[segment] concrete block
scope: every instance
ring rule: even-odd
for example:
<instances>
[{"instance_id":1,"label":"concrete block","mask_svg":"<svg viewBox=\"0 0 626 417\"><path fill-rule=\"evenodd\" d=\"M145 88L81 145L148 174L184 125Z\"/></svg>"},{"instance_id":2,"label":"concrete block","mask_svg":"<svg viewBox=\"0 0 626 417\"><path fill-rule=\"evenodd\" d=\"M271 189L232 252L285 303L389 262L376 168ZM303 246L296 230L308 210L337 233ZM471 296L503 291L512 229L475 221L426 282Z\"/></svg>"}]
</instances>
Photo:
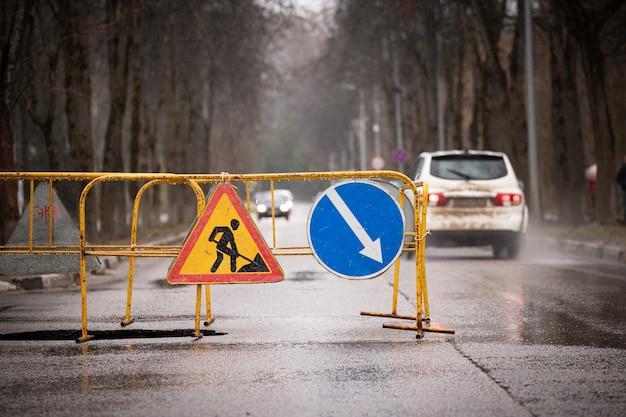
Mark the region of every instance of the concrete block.
<instances>
[{"instance_id":1,"label":"concrete block","mask_svg":"<svg viewBox=\"0 0 626 417\"><path fill-rule=\"evenodd\" d=\"M33 222L32 229L34 246L49 246L50 220L52 220L52 245L67 246L78 246L80 232L76 224L62 203L55 190L52 188L52 204L50 208L50 198L48 184L43 181L36 186L33 198ZM80 259L78 255L56 254L0 254L0 274L12 276L75 272L80 272ZM29 246L30 231L30 203L22 214L15 229L6 244L8 246ZM90 272L100 269L100 262L95 256L86 256L87 270Z\"/></svg>"},{"instance_id":2,"label":"concrete block","mask_svg":"<svg viewBox=\"0 0 626 417\"><path fill-rule=\"evenodd\" d=\"M8 282L2 281L0 281L0 293L9 291L13 291L17 289L16 285L13 284Z\"/></svg>"},{"instance_id":3,"label":"concrete block","mask_svg":"<svg viewBox=\"0 0 626 417\"><path fill-rule=\"evenodd\" d=\"M65 287L69 286L69 285L74 283L73 274L47 274L41 276L42 284L44 289L52 288Z\"/></svg>"}]
</instances>

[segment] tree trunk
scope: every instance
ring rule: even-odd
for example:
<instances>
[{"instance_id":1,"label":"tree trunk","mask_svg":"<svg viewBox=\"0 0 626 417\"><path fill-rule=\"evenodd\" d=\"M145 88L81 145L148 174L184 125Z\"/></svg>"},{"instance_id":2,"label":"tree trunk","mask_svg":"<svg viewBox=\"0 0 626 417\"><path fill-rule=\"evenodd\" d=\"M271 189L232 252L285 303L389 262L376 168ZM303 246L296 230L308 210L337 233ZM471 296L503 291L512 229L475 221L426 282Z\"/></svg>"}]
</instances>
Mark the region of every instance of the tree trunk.
<instances>
[{"instance_id":1,"label":"tree trunk","mask_svg":"<svg viewBox=\"0 0 626 417\"><path fill-rule=\"evenodd\" d=\"M526 82L524 67L524 18L523 13L519 13L516 20L508 69L510 81L509 82L510 87L508 92L510 107L509 118L508 122L512 149L509 156L513 164L517 175L520 180L526 180L529 178L528 165L528 146L527 134L528 130L526 113L526 109L524 101ZM532 213L538 218L540 213Z\"/></svg>"},{"instance_id":2,"label":"tree trunk","mask_svg":"<svg viewBox=\"0 0 626 417\"><path fill-rule=\"evenodd\" d=\"M0 200L0 244L5 244L10 237L19 217L17 197L17 183L14 181L0 181L0 193L3 197ZM10 113L6 101L2 98L0 101L0 164L3 171L11 172L15 171L13 155L13 140L10 122ZM5 92L1 88L0 93Z\"/></svg>"},{"instance_id":3,"label":"tree trunk","mask_svg":"<svg viewBox=\"0 0 626 417\"><path fill-rule=\"evenodd\" d=\"M22 58L21 53L25 35L32 24L32 14L35 2L31 0L26 0L17 2L11 21L11 30L0 44L0 154L0 171L15 172L15 164L13 152L14 139L11 124L11 116L10 101L13 96L14 80L14 72ZM17 199L17 183L12 181L1 181L0 186L0 238L0 244L4 244L9 238L17 222L19 215L19 211Z\"/></svg>"},{"instance_id":4,"label":"tree trunk","mask_svg":"<svg viewBox=\"0 0 626 417\"><path fill-rule=\"evenodd\" d=\"M113 0L108 0L106 4L107 25L110 30L107 41L109 80L110 106L105 135L103 166L105 172L124 172L122 154L122 132L123 122L126 106L128 82L128 48L126 24L127 19L125 6L119 5ZM124 183L116 182L108 182L103 185L102 206L102 233L104 237L122 237L126 224L126 188Z\"/></svg>"},{"instance_id":5,"label":"tree trunk","mask_svg":"<svg viewBox=\"0 0 626 417\"><path fill-rule=\"evenodd\" d=\"M589 100L593 133L596 152L597 168L596 197L595 215L598 222L602 224L614 223L615 219L614 209L611 205L611 197L614 187L614 179L615 173L614 168L615 140L610 121L604 79L604 56L600 50L598 40L589 35L583 43L582 50L583 68L586 74L585 80L589 96Z\"/></svg>"},{"instance_id":6,"label":"tree trunk","mask_svg":"<svg viewBox=\"0 0 626 417\"><path fill-rule=\"evenodd\" d=\"M87 11L73 0L60 0L60 9L62 17L62 36L65 40L64 45L66 104L66 111L70 149L71 166L74 171L89 172L93 170L93 144L91 122L91 90L89 66L89 44L87 34Z\"/></svg>"},{"instance_id":7,"label":"tree trunk","mask_svg":"<svg viewBox=\"0 0 626 417\"><path fill-rule=\"evenodd\" d=\"M47 36L38 26L38 31L33 30L29 31L29 53L27 59L27 65L28 71L33 77L30 83L30 92L26 109L35 125L39 128L45 142L49 171L56 172L61 170L59 152L54 127L55 118L57 114L58 91L60 87L57 83L58 65L60 57L60 41L53 46L42 50L41 44L35 41L33 33L38 33L37 37L43 37ZM43 115L38 114L41 104L48 106L42 111Z\"/></svg>"},{"instance_id":8,"label":"tree trunk","mask_svg":"<svg viewBox=\"0 0 626 417\"><path fill-rule=\"evenodd\" d=\"M130 21L128 36L128 41L130 49L129 56L131 62L129 66L132 76L131 80L130 103L131 108L130 121L129 169L130 172L140 172L140 159L141 137L142 126L141 125L141 106L143 98L143 58L140 53L140 46L138 41L139 33L139 15L133 15ZM129 186L130 201L133 201L140 185L133 181ZM145 203L141 208L147 208L149 204Z\"/></svg>"},{"instance_id":9,"label":"tree trunk","mask_svg":"<svg viewBox=\"0 0 626 417\"><path fill-rule=\"evenodd\" d=\"M501 33L501 24L496 24L498 19L502 20L503 16L498 10L495 4L490 5L472 0L477 47L481 58L479 62L480 75L483 79L482 85L483 89L479 92L479 98L483 103L482 108L483 112L479 116L483 120L484 145L488 150L501 151L511 155L512 148L509 133L510 126L508 126L510 106L508 99L507 82L506 75L499 62L499 44Z\"/></svg>"},{"instance_id":10,"label":"tree trunk","mask_svg":"<svg viewBox=\"0 0 626 417\"><path fill-rule=\"evenodd\" d=\"M45 142L48 165L48 170L52 172L58 172L60 169L59 153L54 132L54 123L56 112L57 97L55 92L55 88L51 88L46 99L48 106L46 113L43 117L40 117L37 112L39 102L35 85L31 88L30 102L27 110L33 122L40 130ZM56 73L56 64L50 67L51 74ZM54 87L54 76L50 74L50 85ZM31 68L34 72L34 68L31 61ZM54 59L55 63L58 60Z\"/></svg>"},{"instance_id":11,"label":"tree trunk","mask_svg":"<svg viewBox=\"0 0 626 417\"><path fill-rule=\"evenodd\" d=\"M71 170L78 172L92 172L94 167L93 148L93 138L91 116L91 90L89 64L89 46L87 26L88 11L82 4L72 0L59 0L59 11L61 22L61 36L63 40L63 49L65 68L65 106ZM97 209L93 196L86 203L86 224L88 236L94 236L96 231L96 216ZM76 201L76 206L66 208L75 215L81 191L81 184L73 185L71 192L72 196L72 201Z\"/></svg>"},{"instance_id":12,"label":"tree trunk","mask_svg":"<svg viewBox=\"0 0 626 417\"><path fill-rule=\"evenodd\" d=\"M623 0L607 0L598 5L584 7L578 2L572 2L564 0L553 0L555 5L564 16L564 25L577 39L581 53L582 66L585 74L585 81L589 102L591 120L596 156L597 170L595 218L600 224L614 223L614 210L611 204L612 199L614 171L615 137L613 132L609 115L604 75L604 67L605 55L602 49L603 40L607 44L613 43L619 45L621 38L618 31L624 26L619 24L612 28L605 25L624 8ZM617 42L611 38L620 39Z\"/></svg>"},{"instance_id":13,"label":"tree trunk","mask_svg":"<svg viewBox=\"0 0 626 417\"><path fill-rule=\"evenodd\" d=\"M571 225L581 224L584 220L584 160L582 150L582 134L579 120L580 110L578 104L578 95L576 71L577 63L575 48L572 37L563 31L563 27L559 24L551 37L551 44L552 98L552 123L554 143L556 171L559 174L554 177L555 187L559 190L558 209L558 218L561 223Z\"/></svg>"}]
</instances>

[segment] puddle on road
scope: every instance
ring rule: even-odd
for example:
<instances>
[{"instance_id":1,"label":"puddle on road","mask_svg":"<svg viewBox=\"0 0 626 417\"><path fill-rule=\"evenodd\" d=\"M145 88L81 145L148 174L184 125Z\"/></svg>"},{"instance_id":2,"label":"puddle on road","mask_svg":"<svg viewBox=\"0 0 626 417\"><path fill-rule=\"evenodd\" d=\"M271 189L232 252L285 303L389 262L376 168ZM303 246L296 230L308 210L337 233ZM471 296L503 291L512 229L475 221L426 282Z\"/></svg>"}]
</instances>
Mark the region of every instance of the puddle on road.
<instances>
[{"instance_id":1,"label":"puddle on road","mask_svg":"<svg viewBox=\"0 0 626 417\"><path fill-rule=\"evenodd\" d=\"M458 341L509 343L515 344L577 346L624 349L626 345L626 305L623 301L626 285L622 270L610 265L592 263L581 260L556 263L532 262L486 262L478 260L468 261L455 259L444 264L440 263L431 275L439 274L441 280L435 288L444 295L431 296L433 303L442 314L434 317L457 330L455 337ZM472 268L471 274L465 274L464 269L470 264ZM454 319L445 318L452 314Z\"/></svg>"},{"instance_id":2,"label":"puddle on road","mask_svg":"<svg viewBox=\"0 0 626 417\"><path fill-rule=\"evenodd\" d=\"M524 344L541 344L575 346L585 346L603 348L616 348L623 349L626 344L626 335L603 330L584 322L584 318L578 319L574 318L564 313L551 311L549 312L543 311L538 318L533 320L528 323L522 323L520 330L520 341ZM537 312L525 313L534 316Z\"/></svg>"}]
</instances>

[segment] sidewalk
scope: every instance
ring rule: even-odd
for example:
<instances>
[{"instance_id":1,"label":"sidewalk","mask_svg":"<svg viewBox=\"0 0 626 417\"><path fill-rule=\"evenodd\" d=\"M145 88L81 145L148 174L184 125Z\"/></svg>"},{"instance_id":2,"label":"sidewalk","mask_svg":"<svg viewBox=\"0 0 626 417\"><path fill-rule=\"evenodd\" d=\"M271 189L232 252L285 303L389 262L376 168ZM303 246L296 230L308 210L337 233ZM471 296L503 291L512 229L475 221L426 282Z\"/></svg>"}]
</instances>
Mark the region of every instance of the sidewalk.
<instances>
[{"instance_id":1,"label":"sidewalk","mask_svg":"<svg viewBox=\"0 0 626 417\"><path fill-rule=\"evenodd\" d=\"M626 263L626 248L622 247L607 245L582 242L565 239L557 240L556 244L562 252L577 254L583 256L591 257L609 261Z\"/></svg>"}]
</instances>

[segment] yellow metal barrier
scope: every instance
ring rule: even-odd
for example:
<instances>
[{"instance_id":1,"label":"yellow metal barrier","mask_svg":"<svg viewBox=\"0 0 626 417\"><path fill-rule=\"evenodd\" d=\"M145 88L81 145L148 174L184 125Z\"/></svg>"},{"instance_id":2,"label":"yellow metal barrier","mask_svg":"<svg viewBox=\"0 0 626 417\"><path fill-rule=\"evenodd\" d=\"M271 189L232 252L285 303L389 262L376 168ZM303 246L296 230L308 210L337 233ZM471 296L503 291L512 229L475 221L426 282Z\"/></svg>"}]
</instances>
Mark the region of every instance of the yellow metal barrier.
<instances>
[{"instance_id":1,"label":"yellow metal barrier","mask_svg":"<svg viewBox=\"0 0 626 417\"><path fill-rule=\"evenodd\" d=\"M76 342L83 342L93 338L88 332L86 279L87 275L86 256L116 256L129 258L128 286L125 316L120 325L127 326L134 322L131 311L135 257L168 257L175 258L181 253L182 245L137 245L137 234L140 202L145 191L154 185L169 184L183 184L189 186L196 196L198 219L204 211L206 200L200 184L216 184L220 182L245 183L247 209L250 213L250 183L269 182L273 200L275 181L294 181L372 179L395 180L401 183L398 199L403 208L409 195L414 212L412 230L407 232L402 251L415 253L416 315L397 315L397 303L400 269L400 258L394 264L394 281L391 313L361 312L362 315L369 315L412 320L416 323L410 326L384 323L383 327L388 328L415 330L419 339L425 331L455 333L450 329L423 326L423 322L429 323L430 317L424 257L426 231L426 217L428 188L426 183L414 183L406 176L395 171L347 171L341 172L281 173L269 174L177 174L157 173L0 173L0 181L29 181L30 195L34 195L35 182L49 182L50 207L52 204L52 191L55 181L89 181L82 190L79 202L79 245L53 245L53 231L52 210L48 214L49 226L48 241L46 245L35 245L33 241L33 224L34 210L32 197L29 208L30 224L28 245L19 246L0 246L0 254L71 254L80 256L81 313L82 317L81 335ZM110 181L143 182L135 197L132 214L130 243L126 245L104 245L86 244L86 198L97 184ZM272 207L272 241L269 249L277 256L313 255L310 246L279 246L276 239L275 214ZM200 322L203 284L198 284L196 294L196 308L194 336L201 337ZM206 326L214 320L210 305L210 285L203 285L206 289Z\"/></svg>"}]
</instances>

